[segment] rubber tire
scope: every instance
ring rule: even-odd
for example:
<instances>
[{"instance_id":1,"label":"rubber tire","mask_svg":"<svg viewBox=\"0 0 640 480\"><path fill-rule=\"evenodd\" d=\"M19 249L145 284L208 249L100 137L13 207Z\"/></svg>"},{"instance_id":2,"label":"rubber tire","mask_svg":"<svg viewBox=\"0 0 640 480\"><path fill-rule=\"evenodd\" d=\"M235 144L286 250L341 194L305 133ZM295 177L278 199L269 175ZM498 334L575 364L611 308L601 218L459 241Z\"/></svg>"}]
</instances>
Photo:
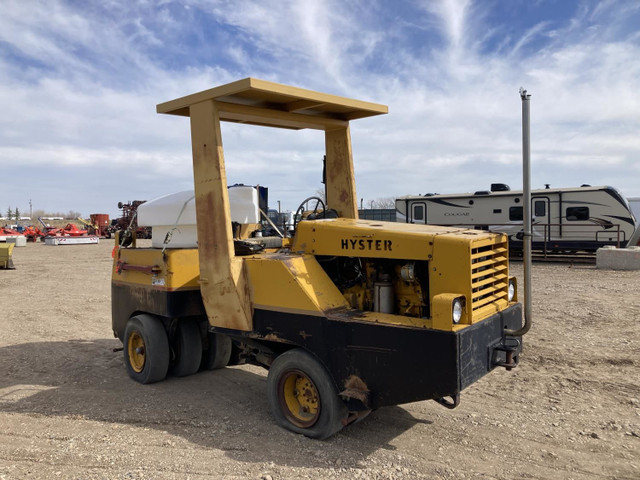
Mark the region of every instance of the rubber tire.
<instances>
[{"instance_id":1,"label":"rubber tire","mask_svg":"<svg viewBox=\"0 0 640 480\"><path fill-rule=\"evenodd\" d=\"M157 382L162 380L166 377L168 369L170 355L168 338L165 329L161 320L151 315L145 314L140 314L129 319L126 326L124 336L124 362L128 373L131 378L140 383L145 384ZM136 372L131 365L128 353L128 340L133 332L137 332L143 338L145 349L145 363L141 372Z\"/></svg>"},{"instance_id":2,"label":"rubber tire","mask_svg":"<svg viewBox=\"0 0 640 480\"><path fill-rule=\"evenodd\" d=\"M174 376L181 377L190 375L196 373L199 369L202 357L202 340L199 327L196 321L192 319L182 319L178 321L174 337L172 343L172 359L169 369L169 373Z\"/></svg>"},{"instance_id":3,"label":"rubber tire","mask_svg":"<svg viewBox=\"0 0 640 480\"><path fill-rule=\"evenodd\" d=\"M208 332L208 348L202 353L202 362L201 369L214 370L226 367L228 365L232 351L232 340L226 335L218 333Z\"/></svg>"},{"instance_id":4,"label":"rubber tire","mask_svg":"<svg viewBox=\"0 0 640 480\"><path fill-rule=\"evenodd\" d=\"M275 359L270 368L267 379L268 401L273 416L279 426L314 439L325 439L335 434L343 428L342 420L347 418L348 412L346 405L339 396L334 383L330 375L321 363L307 351L297 348L283 353ZM320 415L317 421L311 426L307 428L301 428L291 423L286 417L281 408L277 391L280 378L290 370L299 370L311 378L317 389L320 399Z\"/></svg>"}]
</instances>

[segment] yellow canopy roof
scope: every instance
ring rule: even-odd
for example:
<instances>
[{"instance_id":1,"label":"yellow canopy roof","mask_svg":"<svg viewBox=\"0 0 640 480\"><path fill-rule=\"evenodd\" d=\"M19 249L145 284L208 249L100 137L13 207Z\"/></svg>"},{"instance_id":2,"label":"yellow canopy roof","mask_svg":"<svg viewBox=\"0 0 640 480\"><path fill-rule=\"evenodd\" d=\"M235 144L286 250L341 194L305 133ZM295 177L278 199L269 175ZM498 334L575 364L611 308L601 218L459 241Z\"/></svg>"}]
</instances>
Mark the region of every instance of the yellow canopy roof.
<instances>
[{"instance_id":1,"label":"yellow canopy roof","mask_svg":"<svg viewBox=\"0 0 640 480\"><path fill-rule=\"evenodd\" d=\"M246 78L241 80L173 100L157 105L157 112L176 115L189 116L189 106L203 101L214 100L221 120L259 125L293 129L310 128L325 130L344 125L351 120L388 113L387 106L308 90L253 78Z\"/></svg>"}]
</instances>

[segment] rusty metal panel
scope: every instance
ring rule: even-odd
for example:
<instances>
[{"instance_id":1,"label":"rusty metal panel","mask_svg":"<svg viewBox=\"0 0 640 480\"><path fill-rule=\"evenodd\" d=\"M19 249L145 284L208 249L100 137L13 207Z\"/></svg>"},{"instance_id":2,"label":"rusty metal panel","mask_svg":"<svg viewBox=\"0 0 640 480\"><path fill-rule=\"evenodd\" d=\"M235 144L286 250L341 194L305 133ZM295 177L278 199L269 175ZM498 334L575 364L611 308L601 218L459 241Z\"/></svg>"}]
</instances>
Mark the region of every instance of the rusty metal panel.
<instances>
[{"instance_id":1,"label":"rusty metal panel","mask_svg":"<svg viewBox=\"0 0 640 480\"><path fill-rule=\"evenodd\" d=\"M347 126L343 128L328 130L325 133L326 163L326 171L327 207L337 211L339 217L357 219L358 215L357 201L351 143L350 130Z\"/></svg>"},{"instance_id":2,"label":"rusty metal panel","mask_svg":"<svg viewBox=\"0 0 640 480\"><path fill-rule=\"evenodd\" d=\"M200 272L201 293L210 325L241 330L252 330L252 316L247 283L241 258L235 258L232 233L228 193L219 114L212 100L190 105L191 129L196 210Z\"/></svg>"}]
</instances>

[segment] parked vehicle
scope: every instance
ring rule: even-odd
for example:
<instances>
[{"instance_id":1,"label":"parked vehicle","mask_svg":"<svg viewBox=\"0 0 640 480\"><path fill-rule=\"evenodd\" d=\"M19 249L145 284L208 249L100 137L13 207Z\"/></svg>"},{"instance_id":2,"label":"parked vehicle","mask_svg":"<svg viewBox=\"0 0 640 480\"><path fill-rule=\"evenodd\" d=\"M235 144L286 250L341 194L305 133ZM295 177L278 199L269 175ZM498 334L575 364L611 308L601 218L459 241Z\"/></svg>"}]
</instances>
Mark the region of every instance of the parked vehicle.
<instances>
[{"instance_id":1,"label":"parked vehicle","mask_svg":"<svg viewBox=\"0 0 640 480\"><path fill-rule=\"evenodd\" d=\"M635 217L639 222L640 224L640 197L630 197L627 199L630 205L631 210Z\"/></svg>"},{"instance_id":2,"label":"parked vehicle","mask_svg":"<svg viewBox=\"0 0 640 480\"><path fill-rule=\"evenodd\" d=\"M625 247L638 226L628 201L613 186L584 186L574 188L548 188L532 191L532 245L535 250L560 251L570 251L575 250L594 251L605 245ZM523 209L521 191L511 191L506 184L492 184L490 191L478 191L474 193L452 194L431 194L399 197L396 201L397 222L408 223L466 227L508 234L512 249L522 249L522 231Z\"/></svg>"},{"instance_id":3,"label":"parked vehicle","mask_svg":"<svg viewBox=\"0 0 640 480\"><path fill-rule=\"evenodd\" d=\"M137 210L140 205L144 204L146 200L135 200L128 202L118 202L117 207L122 210L122 215L115 219L111 220L111 224L101 229L102 234L107 238L110 238L115 235L118 231L129 232L135 232L138 238L151 238L151 228L138 226L137 219ZM131 241L131 237L127 235L126 240L127 242Z\"/></svg>"},{"instance_id":4,"label":"parked vehicle","mask_svg":"<svg viewBox=\"0 0 640 480\"><path fill-rule=\"evenodd\" d=\"M124 361L129 376L140 383L158 382L170 375L183 376L245 362L269 369L266 385L269 406L278 425L313 438L324 439L379 407L431 399L451 409L459 404L461 391L499 366L510 370L518 365L523 339L531 324L526 304L523 324L523 307L517 300L516 278L509 275L507 236L495 233L358 219L349 121L388 112L384 106L249 78L157 105L157 112L190 118L195 192L179 192L141 207L141 221L152 225L152 248L125 247L117 238L112 273L112 329L123 343ZM292 129L312 128L324 132L326 185L324 198L306 197L295 212L293 237L241 237L244 229L234 225L257 225L260 221L258 196L255 187L227 188L220 121Z\"/></svg>"}]
</instances>

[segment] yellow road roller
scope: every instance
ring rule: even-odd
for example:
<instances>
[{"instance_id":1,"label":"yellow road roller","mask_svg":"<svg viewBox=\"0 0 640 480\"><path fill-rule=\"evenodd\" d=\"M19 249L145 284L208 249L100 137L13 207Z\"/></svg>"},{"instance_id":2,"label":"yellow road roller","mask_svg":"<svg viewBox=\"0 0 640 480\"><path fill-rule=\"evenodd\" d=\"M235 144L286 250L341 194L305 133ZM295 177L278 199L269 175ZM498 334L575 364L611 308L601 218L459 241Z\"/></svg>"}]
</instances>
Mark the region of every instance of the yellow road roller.
<instances>
[{"instance_id":1,"label":"yellow road roller","mask_svg":"<svg viewBox=\"0 0 640 480\"><path fill-rule=\"evenodd\" d=\"M137 247L134 235L117 235L112 274L112 325L115 336L123 342L124 362L129 376L140 383L160 382L169 375L181 376L247 362L267 368L267 399L276 422L281 427L322 440L379 407L432 399L449 408L458 406L461 391L497 367L516 368L522 349L521 337L528 327L518 298L515 278L509 275L507 236L469 229L360 220L358 215L349 121L387 113L387 106L249 78L159 104L157 112L190 118L195 190L172 215L182 217L189 202L193 205L193 236L177 243L170 240L179 218L168 218L163 228L153 226L152 247ZM259 236L252 233L256 218L235 218L226 175L220 125L221 121L288 129L317 129L325 132L324 178L325 196L303 199L292 235Z\"/></svg>"}]
</instances>

